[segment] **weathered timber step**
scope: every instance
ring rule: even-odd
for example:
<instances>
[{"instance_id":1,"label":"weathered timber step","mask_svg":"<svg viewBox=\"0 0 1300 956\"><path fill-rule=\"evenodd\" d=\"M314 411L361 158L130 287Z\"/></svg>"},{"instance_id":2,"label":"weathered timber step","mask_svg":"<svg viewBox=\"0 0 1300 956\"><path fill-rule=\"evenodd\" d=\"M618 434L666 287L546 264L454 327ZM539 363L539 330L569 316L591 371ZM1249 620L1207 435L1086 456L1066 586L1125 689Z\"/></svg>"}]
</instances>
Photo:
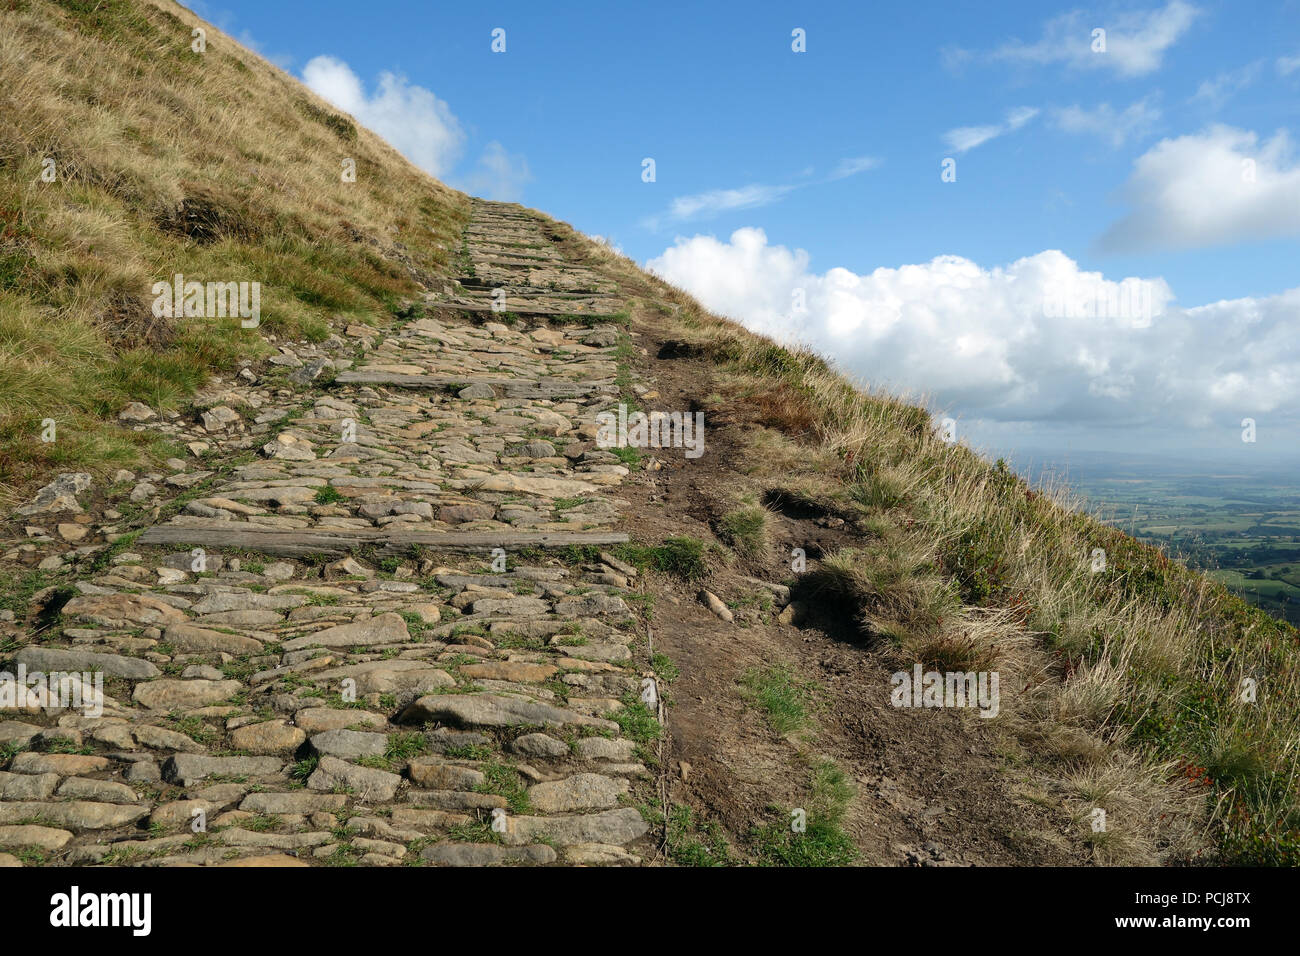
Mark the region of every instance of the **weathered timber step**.
<instances>
[{"instance_id":1,"label":"weathered timber step","mask_svg":"<svg viewBox=\"0 0 1300 956\"><path fill-rule=\"evenodd\" d=\"M494 548L563 548L573 546L603 546L625 543L630 539L624 532L434 532L351 529L315 529L290 531L242 526L228 522L214 522L209 526L153 526L135 540L142 545L174 545L183 544L212 549L237 548L275 555L300 557L313 554L341 556L362 548L372 548L389 555L405 555L414 545L432 551L489 551Z\"/></svg>"},{"instance_id":2,"label":"weathered timber step","mask_svg":"<svg viewBox=\"0 0 1300 956\"><path fill-rule=\"evenodd\" d=\"M495 389L503 389L506 398L547 398L583 396L599 392L616 394L618 390L612 379L601 382L571 382L561 379L491 379L370 371L362 370L340 372L333 380L333 384L356 384L379 385L408 388L445 388L451 386L487 385Z\"/></svg>"}]
</instances>

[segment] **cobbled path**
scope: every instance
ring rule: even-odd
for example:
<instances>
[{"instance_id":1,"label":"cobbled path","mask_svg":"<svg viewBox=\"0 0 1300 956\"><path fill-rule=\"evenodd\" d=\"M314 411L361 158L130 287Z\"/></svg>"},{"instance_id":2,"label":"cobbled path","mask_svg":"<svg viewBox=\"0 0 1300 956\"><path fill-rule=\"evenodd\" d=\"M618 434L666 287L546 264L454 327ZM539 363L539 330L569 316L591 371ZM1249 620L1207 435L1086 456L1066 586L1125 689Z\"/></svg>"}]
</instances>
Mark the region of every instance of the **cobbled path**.
<instances>
[{"instance_id":1,"label":"cobbled path","mask_svg":"<svg viewBox=\"0 0 1300 956\"><path fill-rule=\"evenodd\" d=\"M595 413L617 402L620 298L612 281L563 260L537 220L515 206L476 201L460 255L460 281L390 331L356 325L316 346L283 346L263 378L249 370L200 394L196 422L138 412L139 429L161 429L201 457L170 462L171 474L118 475L131 489L105 526L76 522L48 503L81 494L85 481L69 475L25 510L28 540L6 557L61 546L41 567L68 575L53 627L27 621L3 658L7 671L103 675L102 715L41 697L10 701L0 717L0 860L6 865L337 865L632 864L648 854L647 828L630 789L649 772L617 719L648 678L628 601L637 572L601 549L620 542L622 461L595 446ZM145 533L122 544L130 508L153 518Z\"/></svg>"}]
</instances>

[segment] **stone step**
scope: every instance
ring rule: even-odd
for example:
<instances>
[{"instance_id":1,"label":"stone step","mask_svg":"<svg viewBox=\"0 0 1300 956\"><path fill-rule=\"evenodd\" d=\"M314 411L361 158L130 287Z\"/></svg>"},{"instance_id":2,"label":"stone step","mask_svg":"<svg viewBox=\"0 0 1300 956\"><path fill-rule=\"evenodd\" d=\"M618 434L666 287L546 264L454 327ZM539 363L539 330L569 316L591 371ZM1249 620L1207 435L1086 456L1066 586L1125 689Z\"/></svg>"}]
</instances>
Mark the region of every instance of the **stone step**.
<instances>
[{"instance_id":1,"label":"stone step","mask_svg":"<svg viewBox=\"0 0 1300 956\"><path fill-rule=\"evenodd\" d=\"M287 531L233 527L230 521L214 521L207 525L160 525L151 527L136 540L141 545L186 545L208 549L240 548L272 555L301 557L314 554L342 557L363 547L371 547L386 555L396 556L406 554L415 546L434 552L490 551L494 548L559 548L624 544L630 539L625 532L427 532L380 529L320 529Z\"/></svg>"},{"instance_id":2,"label":"stone step","mask_svg":"<svg viewBox=\"0 0 1300 956\"><path fill-rule=\"evenodd\" d=\"M552 308L544 306L524 305L509 305L505 311L515 315L559 316L578 315L585 319L604 320L618 322L625 317L621 312L599 312L582 309L574 309ZM480 313L492 313L496 311L491 303L466 301L458 299L451 300L441 299L430 303L438 307L458 311Z\"/></svg>"}]
</instances>

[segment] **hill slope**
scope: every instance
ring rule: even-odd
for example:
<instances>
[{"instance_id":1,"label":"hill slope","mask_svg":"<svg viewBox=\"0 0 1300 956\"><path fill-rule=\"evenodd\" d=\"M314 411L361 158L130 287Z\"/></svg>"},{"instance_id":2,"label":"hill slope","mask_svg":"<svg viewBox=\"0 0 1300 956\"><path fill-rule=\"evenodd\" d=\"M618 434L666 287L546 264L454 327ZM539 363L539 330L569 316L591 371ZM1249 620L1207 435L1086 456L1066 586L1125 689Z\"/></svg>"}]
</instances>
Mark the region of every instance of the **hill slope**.
<instances>
[{"instance_id":1,"label":"hill slope","mask_svg":"<svg viewBox=\"0 0 1300 956\"><path fill-rule=\"evenodd\" d=\"M878 864L1296 861L1297 634L1154 550L1084 516L935 433L927 410L856 390L818 358L755 337L561 223L520 207L468 200L414 170L384 144L209 26L205 54L190 50L194 16L171 4L10 2L3 6L0 282L0 463L18 501L63 471L8 524L4 557L4 662L106 674L104 715L90 718L31 700L4 730L0 841L26 862L222 861L276 853L327 864L516 862ZM262 323L151 314L149 291L171 275L263 284ZM895 674L918 664L942 672L997 673L1001 691L993 720L970 708L890 706ZM704 415L704 449L600 447L600 414L618 408ZM191 835L193 810L208 814L211 833ZM342 159L357 158L357 182L339 178ZM47 417L57 424L54 442L36 440Z\"/></svg>"},{"instance_id":2,"label":"hill slope","mask_svg":"<svg viewBox=\"0 0 1300 956\"><path fill-rule=\"evenodd\" d=\"M204 23L205 53L192 50L197 18L176 4L99 0L9 0L0 6L0 451L0 491L23 484L32 467L88 468L102 475L132 458L135 436L105 425L131 399L173 412L213 369L233 369L237 360L269 353L265 342L287 337L324 340L333 322L372 321L446 271L468 211L467 200L412 167L385 143L334 110L291 78ZM203 282L261 282L261 329L244 329L239 321L179 322L153 316L153 284L179 274ZM57 423L58 441L39 441L46 418ZM356 182L343 181L344 159L355 161Z\"/></svg>"}]
</instances>

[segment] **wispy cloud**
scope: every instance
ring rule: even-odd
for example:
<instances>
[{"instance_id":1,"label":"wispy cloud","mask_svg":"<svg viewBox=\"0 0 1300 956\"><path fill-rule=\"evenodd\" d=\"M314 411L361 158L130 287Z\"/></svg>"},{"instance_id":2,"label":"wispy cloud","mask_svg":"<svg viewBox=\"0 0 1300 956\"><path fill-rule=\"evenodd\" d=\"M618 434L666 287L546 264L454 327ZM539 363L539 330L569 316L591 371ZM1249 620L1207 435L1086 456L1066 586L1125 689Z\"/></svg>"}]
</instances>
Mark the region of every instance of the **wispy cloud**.
<instances>
[{"instance_id":1,"label":"wispy cloud","mask_svg":"<svg viewBox=\"0 0 1300 956\"><path fill-rule=\"evenodd\" d=\"M842 160L827 178L828 181L843 179L880 166L880 159L873 157L865 156L863 157L849 158Z\"/></svg>"},{"instance_id":2,"label":"wispy cloud","mask_svg":"<svg viewBox=\"0 0 1300 956\"><path fill-rule=\"evenodd\" d=\"M647 228L655 231L665 225L711 218L726 212L766 206L779 201L791 192L818 182L832 182L850 177L880 166L880 160L874 157L865 156L842 159L823 179L797 183L779 184L752 184L737 188L719 189L674 198L664 211L644 218L641 224ZM815 170L804 170L804 176L812 176Z\"/></svg>"},{"instance_id":3,"label":"wispy cloud","mask_svg":"<svg viewBox=\"0 0 1300 956\"><path fill-rule=\"evenodd\" d=\"M1216 77L1202 82L1190 101L1196 103L1207 105L1213 110L1218 110L1233 96L1247 88L1259 77L1264 65L1264 60L1254 62L1236 70L1220 72Z\"/></svg>"},{"instance_id":4,"label":"wispy cloud","mask_svg":"<svg viewBox=\"0 0 1300 956\"><path fill-rule=\"evenodd\" d=\"M1149 96L1132 104L1121 111L1117 111L1108 103L1103 103L1089 110L1077 105L1053 110L1053 121L1056 127L1068 133L1090 136L1108 143L1114 148L1118 148L1130 139L1143 137L1151 133L1161 117L1161 111L1151 103L1154 97Z\"/></svg>"},{"instance_id":5,"label":"wispy cloud","mask_svg":"<svg viewBox=\"0 0 1300 956\"><path fill-rule=\"evenodd\" d=\"M523 187L534 178L523 155L510 155L499 142L493 141L486 146L475 167L464 179L463 187L473 194L489 199L510 202L522 199Z\"/></svg>"},{"instance_id":6,"label":"wispy cloud","mask_svg":"<svg viewBox=\"0 0 1300 956\"><path fill-rule=\"evenodd\" d=\"M1283 76L1287 76L1300 69L1300 54L1293 56L1284 56L1278 58L1275 65L1278 73Z\"/></svg>"},{"instance_id":7,"label":"wispy cloud","mask_svg":"<svg viewBox=\"0 0 1300 956\"><path fill-rule=\"evenodd\" d=\"M1008 111L1004 123L987 125L959 127L945 132L943 139L949 148L959 154L979 146L993 139L1021 128L1039 114L1039 109L1032 107L1018 107Z\"/></svg>"},{"instance_id":8,"label":"wispy cloud","mask_svg":"<svg viewBox=\"0 0 1300 956\"><path fill-rule=\"evenodd\" d=\"M950 69L958 69L971 61L1006 62L1033 65L1061 64L1078 69L1108 69L1129 77L1151 73L1161 66L1164 54L1188 30L1200 11L1185 0L1171 0L1162 7L1144 11L1134 11L1111 17L1091 16L1078 9L1055 17L1045 23L1040 39L1032 43L1014 39L991 51L980 52L951 48L943 52L944 63ZM1094 49L1094 29L1106 30L1104 51Z\"/></svg>"}]
</instances>

